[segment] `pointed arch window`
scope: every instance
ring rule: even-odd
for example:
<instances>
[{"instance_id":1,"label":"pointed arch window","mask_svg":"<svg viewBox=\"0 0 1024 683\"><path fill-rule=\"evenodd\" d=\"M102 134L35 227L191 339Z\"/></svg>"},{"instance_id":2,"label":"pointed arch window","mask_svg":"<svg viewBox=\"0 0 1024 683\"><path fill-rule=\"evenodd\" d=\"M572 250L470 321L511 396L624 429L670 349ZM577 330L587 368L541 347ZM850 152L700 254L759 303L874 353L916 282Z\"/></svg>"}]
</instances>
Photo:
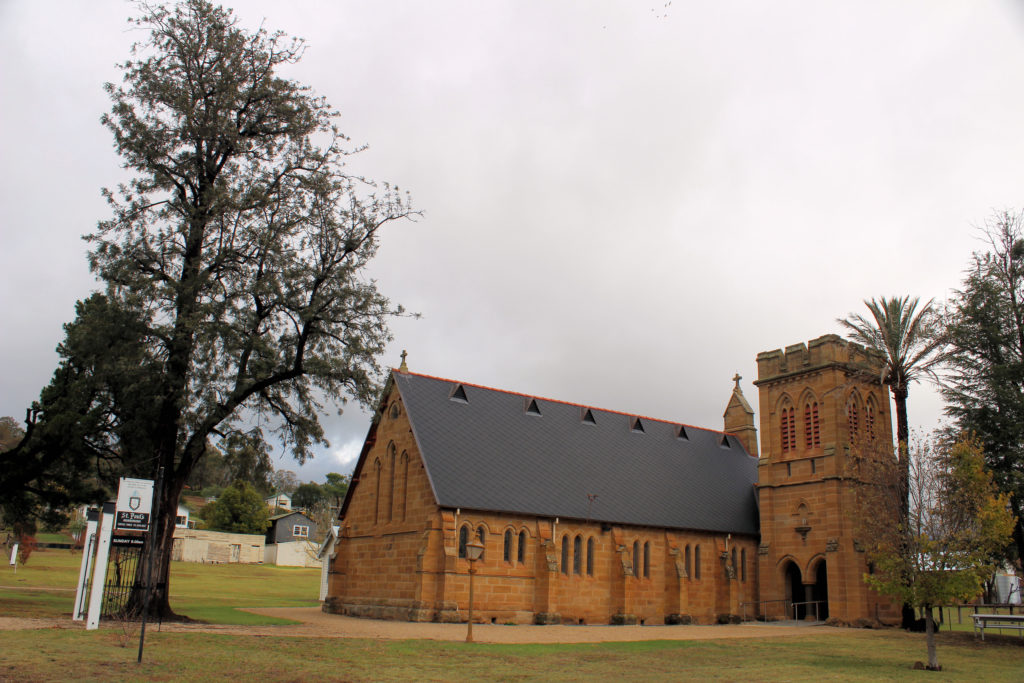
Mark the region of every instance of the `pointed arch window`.
<instances>
[{"instance_id":1,"label":"pointed arch window","mask_svg":"<svg viewBox=\"0 0 1024 683\"><path fill-rule=\"evenodd\" d=\"M847 408L849 435L850 442L853 443L859 439L860 435L860 413L857 399L852 397L848 403Z\"/></svg>"},{"instance_id":2,"label":"pointed arch window","mask_svg":"<svg viewBox=\"0 0 1024 683\"><path fill-rule=\"evenodd\" d=\"M874 440L876 436L875 430L876 408L873 400L869 397L865 411L865 427L868 440Z\"/></svg>"},{"instance_id":3,"label":"pointed arch window","mask_svg":"<svg viewBox=\"0 0 1024 683\"><path fill-rule=\"evenodd\" d=\"M634 577L639 578L641 575L641 566L640 562L641 558L639 541L634 541L632 548Z\"/></svg>"},{"instance_id":4,"label":"pointed arch window","mask_svg":"<svg viewBox=\"0 0 1024 683\"><path fill-rule=\"evenodd\" d=\"M513 534L511 529L507 529L504 534L503 555L503 560L508 563L512 562L512 556Z\"/></svg>"},{"instance_id":5,"label":"pointed arch window","mask_svg":"<svg viewBox=\"0 0 1024 683\"><path fill-rule=\"evenodd\" d=\"M380 514L382 487L382 466L379 458L375 458L374 464L375 486L375 511L374 520L375 524L379 524L381 518Z\"/></svg>"},{"instance_id":6,"label":"pointed arch window","mask_svg":"<svg viewBox=\"0 0 1024 683\"><path fill-rule=\"evenodd\" d=\"M741 549L740 556L740 579L742 582L746 582L747 578L746 551L745 548Z\"/></svg>"},{"instance_id":7,"label":"pointed arch window","mask_svg":"<svg viewBox=\"0 0 1024 683\"><path fill-rule=\"evenodd\" d=\"M464 525L459 528L458 543L458 558L466 558L466 548L469 538L469 525Z\"/></svg>"},{"instance_id":8,"label":"pointed arch window","mask_svg":"<svg viewBox=\"0 0 1024 683\"><path fill-rule=\"evenodd\" d=\"M820 437L819 408L817 401L809 401L805 404L804 415L805 444L807 449L819 448L821 444Z\"/></svg>"},{"instance_id":9,"label":"pointed arch window","mask_svg":"<svg viewBox=\"0 0 1024 683\"><path fill-rule=\"evenodd\" d=\"M590 537L587 541L587 551L586 572L588 576L594 576L594 561L595 547L594 538Z\"/></svg>"},{"instance_id":10,"label":"pointed arch window","mask_svg":"<svg viewBox=\"0 0 1024 683\"><path fill-rule=\"evenodd\" d=\"M561 543L561 570L562 574L568 576L569 574L569 539L568 535L563 535Z\"/></svg>"},{"instance_id":11,"label":"pointed arch window","mask_svg":"<svg viewBox=\"0 0 1024 683\"><path fill-rule=\"evenodd\" d=\"M684 565L685 571L687 578L692 578L692 566L691 549L690 545L686 545L685 549L684 558L685 556Z\"/></svg>"},{"instance_id":12,"label":"pointed arch window","mask_svg":"<svg viewBox=\"0 0 1024 683\"><path fill-rule=\"evenodd\" d=\"M486 545L486 531L484 526L480 525L477 529L476 535L478 540L481 545ZM486 550L481 550L479 560L484 560Z\"/></svg>"},{"instance_id":13,"label":"pointed arch window","mask_svg":"<svg viewBox=\"0 0 1024 683\"><path fill-rule=\"evenodd\" d=\"M644 578L650 578L650 558L651 552L650 543L649 541L644 543L643 550L643 574Z\"/></svg>"},{"instance_id":14,"label":"pointed arch window","mask_svg":"<svg viewBox=\"0 0 1024 683\"><path fill-rule=\"evenodd\" d=\"M791 405L786 404L782 406L781 413L780 429L781 435L782 449L783 453L789 452L796 449L795 417L794 410Z\"/></svg>"},{"instance_id":15,"label":"pointed arch window","mask_svg":"<svg viewBox=\"0 0 1024 683\"><path fill-rule=\"evenodd\" d=\"M400 458L400 464L399 466L401 479L400 480L400 501L398 508L401 521L405 521L407 514L408 481L409 467L409 456L407 451L403 451Z\"/></svg>"},{"instance_id":16,"label":"pointed arch window","mask_svg":"<svg viewBox=\"0 0 1024 683\"><path fill-rule=\"evenodd\" d=\"M583 562L582 553L582 539L580 535L578 535L574 538L573 547L573 574L578 575L582 574L582 560Z\"/></svg>"},{"instance_id":17,"label":"pointed arch window","mask_svg":"<svg viewBox=\"0 0 1024 683\"><path fill-rule=\"evenodd\" d=\"M518 563L524 563L526 558L527 535L525 530L521 530L518 537L517 560Z\"/></svg>"},{"instance_id":18,"label":"pointed arch window","mask_svg":"<svg viewBox=\"0 0 1024 683\"><path fill-rule=\"evenodd\" d=\"M393 442L389 444L387 452L388 454L388 498L386 503L387 519L388 523L394 520L394 508L396 481L396 448Z\"/></svg>"},{"instance_id":19,"label":"pointed arch window","mask_svg":"<svg viewBox=\"0 0 1024 683\"><path fill-rule=\"evenodd\" d=\"M701 577L701 549L699 544L694 547L694 578L699 580Z\"/></svg>"}]
</instances>

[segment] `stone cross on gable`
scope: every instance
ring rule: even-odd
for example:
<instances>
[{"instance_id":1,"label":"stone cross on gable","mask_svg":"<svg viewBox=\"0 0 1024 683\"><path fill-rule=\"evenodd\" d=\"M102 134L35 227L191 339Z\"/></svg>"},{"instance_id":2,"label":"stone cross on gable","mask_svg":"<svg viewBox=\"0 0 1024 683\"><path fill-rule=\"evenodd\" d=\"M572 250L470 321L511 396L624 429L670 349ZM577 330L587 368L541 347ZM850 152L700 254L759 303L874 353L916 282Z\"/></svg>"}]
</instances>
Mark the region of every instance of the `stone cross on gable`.
<instances>
[{"instance_id":1,"label":"stone cross on gable","mask_svg":"<svg viewBox=\"0 0 1024 683\"><path fill-rule=\"evenodd\" d=\"M741 392L740 388L739 383L742 378L737 372L732 379L735 383L735 390Z\"/></svg>"}]
</instances>

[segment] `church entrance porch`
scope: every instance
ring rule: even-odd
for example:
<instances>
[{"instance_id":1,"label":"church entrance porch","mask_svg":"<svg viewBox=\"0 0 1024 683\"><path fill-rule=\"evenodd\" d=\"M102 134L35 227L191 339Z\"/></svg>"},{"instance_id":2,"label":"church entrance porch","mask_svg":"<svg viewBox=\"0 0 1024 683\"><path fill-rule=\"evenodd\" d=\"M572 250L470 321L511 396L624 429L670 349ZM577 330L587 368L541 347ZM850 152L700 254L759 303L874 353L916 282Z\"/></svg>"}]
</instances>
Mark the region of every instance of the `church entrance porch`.
<instances>
[{"instance_id":1,"label":"church entrance porch","mask_svg":"<svg viewBox=\"0 0 1024 683\"><path fill-rule=\"evenodd\" d=\"M807 572L813 577L813 581L809 582L805 581L802 573L796 562L789 560L784 564L783 573L790 618L800 621L804 620L823 621L828 619L827 569L825 560L821 559L815 567L813 573Z\"/></svg>"},{"instance_id":2,"label":"church entrance porch","mask_svg":"<svg viewBox=\"0 0 1024 683\"><path fill-rule=\"evenodd\" d=\"M818 562L814 573L815 579L815 583L808 586L813 604L809 606L809 612L813 617L815 608L817 609L817 621L826 621L829 617L829 609L827 583L827 576L826 561L823 559Z\"/></svg>"}]
</instances>

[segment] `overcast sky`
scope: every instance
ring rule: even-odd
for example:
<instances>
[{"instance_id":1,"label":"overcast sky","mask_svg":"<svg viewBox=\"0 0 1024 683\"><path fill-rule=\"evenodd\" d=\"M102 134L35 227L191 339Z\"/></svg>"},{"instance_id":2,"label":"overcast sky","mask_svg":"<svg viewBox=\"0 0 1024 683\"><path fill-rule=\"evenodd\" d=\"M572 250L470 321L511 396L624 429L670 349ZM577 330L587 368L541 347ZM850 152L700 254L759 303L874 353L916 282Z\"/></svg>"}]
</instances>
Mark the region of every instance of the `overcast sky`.
<instances>
[{"instance_id":1,"label":"overcast sky","mask_svg":"<svg viewBox=\"0 0 1024 683\"><path fill-rule=\"evenodd\" d=\"M287 3L241 0L233 4L244 26L265 25L308 40L306 56L285 74L311 86L342 112L341 130L370 148L352 161L355 171L407 188L424 217L416 223L390 225L371 270L383 292L423 318L396 321L387 363L396 366L404 348L412 371L719 429L736 371L756 409L756 353L840 331L834 319L862 309L865 297L908 294L942 300L958 285L982 225L995 209L1023 207L1024 13L1020 2L656 2L398 2L300 1ZM109 107L102 83L121 79L116 67L140 35L125 24L133 6L117 0L0 0L0 394L0 414L20 418L54 371L57 345L76 301L95 289L80 238L109 214L99 190L123 178L110 136L98 119ZM331 445L301 470L278 448L274 465L319 481L327 471L350 472L370 419L351 404L342 417L324 416ZM909 406L912 426L933 427L942 404L928 386L913 386Z\"/></svg>"}]
</instances>

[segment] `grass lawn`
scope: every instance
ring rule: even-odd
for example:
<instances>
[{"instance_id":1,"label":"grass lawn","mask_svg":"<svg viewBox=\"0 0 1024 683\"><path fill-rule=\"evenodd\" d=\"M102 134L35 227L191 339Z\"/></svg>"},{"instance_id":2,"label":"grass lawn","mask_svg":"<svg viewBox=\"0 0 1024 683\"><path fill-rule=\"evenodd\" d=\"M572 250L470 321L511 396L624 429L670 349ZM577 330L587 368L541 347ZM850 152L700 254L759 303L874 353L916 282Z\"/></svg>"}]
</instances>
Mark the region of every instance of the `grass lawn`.
<instances>
[{"instance_id":1,"label":"grass lawn","mask_svg":"<svg viewBox=\"0 0 1024 683\"><path fill-rule=\"evenodd\" d=\"M122 635L115 630L85 631L56 630L0 632L0 680L67 681L72 667L76 681L146 680L151 681L238 680L281 681L327 680L336 681L452 681L475 680L526 681L627 681L704 680L804 681L831 680L860 681L1020 681L1024 676L1024 645L1008 637L977 644L969 634L942 633L938 654L944 669L940 674L910 669L914 661L925 659L923 636L895 631L844 631L822 627L803 637L676 642L672 641L558 645L496 645L417 641L379 641L347 639L288 638L147 632L144 662L136 665L137 638L122 645Z\"/></svg>"},{"instance_id":2,"label":"grass lawn","mask_svg":"<svg viewBox=\"0 0 1024 683\"><path fill-rule=\"evenodd\" d=\"M482 680L518 681L691 680L815 681L820 680L879 681L1024 681L1024 638L988 635L982 644L969 633L943 631L939 636L939 660L945 669L938 674L910 669L915 661L926 659L924 635L891 630L808 629L807 636L773 638L585 644L497 645L428 641L385 641L163 632L147 630L144 664L136 664L137 630L127 635L114 624L95 631L58 628L28 631L0 631L0 681L138 681L255 680L266 681L445 681ZM186 615L218 623L273 622L237 611L236 606L314 606L319 582L319 571L256 565L203 565L175 563L171 573L172 605ZM0 587L0 616L69 617L81 554L67 551L37 551L24 568L0 567Z\"/></svg>"},{"instance_id":3,"label":"grass lawn","mask_svg":"<svg viewBox=\"0 0 1024 683\"><path fill-rule=\"evenodd\" d=\"M204 622L224 624L267 624L292 623L285 620L238 611L237 607L280 607L313 606L318 604L320 569L234 564L212 565L178 562L172 562L170 584L172 608L178 613ZM48 549L35 551L26 565L16 568L5 565L0 568L0 615L11 616L55 617L71 615L81 559L81 552Z\"/></svg>"}]
</instances>

